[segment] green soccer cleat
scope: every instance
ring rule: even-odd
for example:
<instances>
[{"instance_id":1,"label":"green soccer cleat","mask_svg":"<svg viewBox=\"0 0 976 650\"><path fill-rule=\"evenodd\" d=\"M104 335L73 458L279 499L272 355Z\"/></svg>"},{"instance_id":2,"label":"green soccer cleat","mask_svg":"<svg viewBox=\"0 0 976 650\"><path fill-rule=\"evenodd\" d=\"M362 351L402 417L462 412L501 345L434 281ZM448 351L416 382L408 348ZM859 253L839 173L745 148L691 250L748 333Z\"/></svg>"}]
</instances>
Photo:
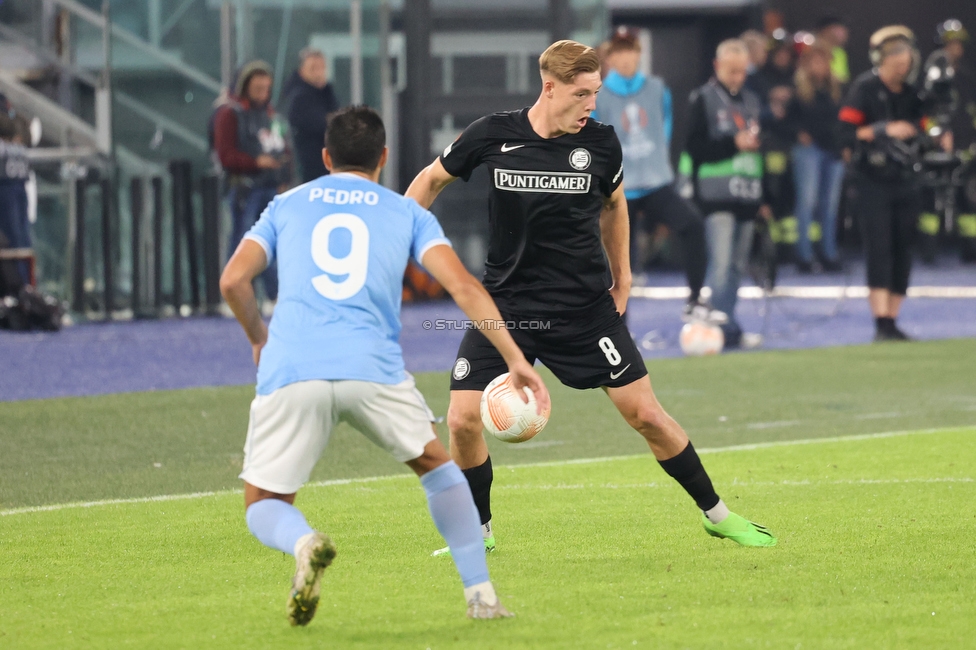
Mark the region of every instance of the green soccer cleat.
<instances>
[{"instance_id":1,"label":"green soccer cleat","mask_svg":"<svg viewBox=\"0 0 976 650\"><path fill-rule=\"evenodd\" d=\"M494 535L484 539L485 553L490 553L494 551L496 547ZM451 552L449 547L444 547L431 553L431 557L451 557Z\"/></svg>"},{"instance_id":2,"label":"green soccer cleat","mask_svg":"<svg viewBox=\"0 0 976 650\"><path fill-rule=\"evenodd\" d=\"M293 586L286 605L287 616L291 626L306 626L315 615L320 596L321 580L324 569L330 565L336 556L336 546L325 533L315 532L306 536L307 540L301 548L296 559L296 572L293 579Z\"/></svg>"},{"instance_id":3,"label":"green soccer cleat","mask_svg":"<svg viewBox=\"0 0 976 650\"><path fill-rule=\"evenodd\" d=\"M702 514L702 525L710 536L729 539L742 546L753 547L771 547L776 545L778 540L766 527L749 521L739 515L730 512L727 518L717 524L711 523L706 516Z\"/></svg>"}]
</instances>

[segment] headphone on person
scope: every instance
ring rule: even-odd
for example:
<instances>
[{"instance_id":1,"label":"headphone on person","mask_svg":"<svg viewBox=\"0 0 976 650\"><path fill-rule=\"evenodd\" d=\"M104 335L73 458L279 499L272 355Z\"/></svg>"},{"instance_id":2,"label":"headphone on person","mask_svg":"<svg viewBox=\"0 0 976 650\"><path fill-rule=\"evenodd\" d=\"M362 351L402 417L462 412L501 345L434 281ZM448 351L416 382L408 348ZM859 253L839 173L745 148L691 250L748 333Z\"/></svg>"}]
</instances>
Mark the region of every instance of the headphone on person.
<instances>
[{"instance_id":1,"label":"headphone on person","mask_svg":"<svg viewBox=\"0 0 976 650\"><path fill-rule=\"evenodd\" d=\"M876 31L869 39L869 58L873 66L879 66L885 57L885 45L895 40L900 40L905 41L914 52L917 52L915 35L908 27L901 25L890 25L882 28Z\"/></svg>"}]
</instances>

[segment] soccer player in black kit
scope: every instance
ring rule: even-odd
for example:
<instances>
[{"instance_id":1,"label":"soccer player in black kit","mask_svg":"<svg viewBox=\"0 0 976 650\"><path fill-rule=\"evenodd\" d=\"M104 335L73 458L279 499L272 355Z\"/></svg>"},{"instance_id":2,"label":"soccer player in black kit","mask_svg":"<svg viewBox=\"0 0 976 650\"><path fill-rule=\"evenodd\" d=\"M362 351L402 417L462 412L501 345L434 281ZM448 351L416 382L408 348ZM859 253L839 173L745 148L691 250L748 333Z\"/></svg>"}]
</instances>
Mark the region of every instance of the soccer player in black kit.
<instances>
[{"instance_id":1,"label":"soccer player in black kit","mask_svg":"<svg viewBox=\"0 0 976 650\"><path fill-rule=\"evenodd\" d=\"M646 439L660 466L686 490L703 512L702 524L710 535L731 539L744 546L773 546L777 540L767 529L729 511L716 492L683 428L665 412L653 393L644 362L623 320L631 285L629 254L629 222L624 191L621 147L612 127L590 120L601 85L599 58L593 49L568 39L553 44L539 57L543 89L533 107L489 115L473 122L434 162L418 174L405 194L427 209L441 190L459 177L465 179L482 163L490 167L492 188L489 195L490 243L483 282L505 319L520 324L511 334L530 362L540 360L566 385L578 389L602 388L626 420ZM451 455L467 477L482 521L486 552L494 549L490 510L491 462L483 435L479 401L486 385L506 370L505 363L480 331L471 329L462 340L453 372L448 417Z\"/></svg>"}]
</instances>

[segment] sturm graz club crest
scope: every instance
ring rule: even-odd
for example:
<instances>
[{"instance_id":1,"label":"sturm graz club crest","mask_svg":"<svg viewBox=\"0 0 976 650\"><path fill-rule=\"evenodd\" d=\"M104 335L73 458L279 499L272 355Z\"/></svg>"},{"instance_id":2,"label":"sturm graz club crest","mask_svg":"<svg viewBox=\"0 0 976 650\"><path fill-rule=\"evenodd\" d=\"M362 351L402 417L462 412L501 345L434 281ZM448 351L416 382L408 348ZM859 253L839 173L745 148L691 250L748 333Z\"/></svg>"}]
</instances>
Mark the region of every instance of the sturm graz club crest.
<instances>
[{"instance_id":1,"label":"sturm graz club crest","mask_svg":"<svg viewBox=\"0 0 976 650\"><path fill-rule=\"evenodd\" d=\"M459 381L467 377L470 372L471 368L470 364L466 358L460 357L456 361L453 371L453 378Z\"/></svg>"},{"instance_id":2,"label":"sturm graz club crest","mask_svg":"<svg viewBox=\"0 0 976 650\"><path fill-rule=\"evenodd\" d=\"M581 171L587 169L591 163L591 156L588 150L584 148L577 148L570 153L569 160L571 166L575 169Z\"/></svg>"}]
</instances>

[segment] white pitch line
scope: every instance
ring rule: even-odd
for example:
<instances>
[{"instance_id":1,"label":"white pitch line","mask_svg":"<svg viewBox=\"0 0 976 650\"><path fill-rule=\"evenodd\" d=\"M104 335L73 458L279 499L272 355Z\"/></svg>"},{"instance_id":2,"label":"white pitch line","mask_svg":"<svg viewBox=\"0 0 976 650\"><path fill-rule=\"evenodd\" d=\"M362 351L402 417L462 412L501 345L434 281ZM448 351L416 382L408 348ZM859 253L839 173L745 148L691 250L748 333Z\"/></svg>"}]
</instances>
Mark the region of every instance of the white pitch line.
<instances>
[{"instance_id":1,"label":"white pitch line","mask_svg":"<svg viewBox=\"0 0 976 650\"><path fill-rule=\"evenodd\" d=\"M774 288L768 297L778 297L811 299L867 298L869 291L867 286L779 286ZM929 298L976 299L976 286L915 286L908 289L908 297ZM687 299L690 294L688 287L632 287L630 297L663 300ZM766 298L767 294L761 287L747 286L739 288L737 296L741 299L752 300ZM707 287L703 292L703 296L708 297Z\"/></svg>"},{"instance_id":2,"label":"white pitch line","mask_svg":"<svg viewBox=\"0 0 976 650\"><path fill-rule=\"evenodd\" d=\"M871 440L903 436L932 434L971 429L976 431L976 425L963 425L959 426L916 430L906 430L844 436L755 443L712 448L702 448L697 450L699 454L709 454L755 450L778 447L825 443ZM35 506L0 510L0 517L16 515L105 506L175 501L228 495L243 494L241 489L120 499L116 499ZM647 457L647 453L627 455L553 461L512 465L500 465L495 469L513 471L523 468L565 466L609 462ZM339 479L308 483L305 487L323 487L367 483L408 478L413 478L412 474L405 473L371 477Z\"/></svg>"},{"instance_id":3,"label":"white pitch line","mask_svg":"<svg viewBox=\"0 0 976 650\"><path fill-rule=\"evenodd\" d=\"M777 481L741 481L735 480L728 485L738 487L746 486L761 487L771 487L784 486L791 487L837 485L865 485L959 483L976 483L976 479L969 477L937 477L933 478L881 479L851 479L808 481L793 481L789 480ZM619 484L610 483L574 484L546 484L500 485L494 488L498 490L544 490L613 489L677 488L677 484L672 482L665 483L651 482L645 483Z\"/></svg>"}]
</instances>

